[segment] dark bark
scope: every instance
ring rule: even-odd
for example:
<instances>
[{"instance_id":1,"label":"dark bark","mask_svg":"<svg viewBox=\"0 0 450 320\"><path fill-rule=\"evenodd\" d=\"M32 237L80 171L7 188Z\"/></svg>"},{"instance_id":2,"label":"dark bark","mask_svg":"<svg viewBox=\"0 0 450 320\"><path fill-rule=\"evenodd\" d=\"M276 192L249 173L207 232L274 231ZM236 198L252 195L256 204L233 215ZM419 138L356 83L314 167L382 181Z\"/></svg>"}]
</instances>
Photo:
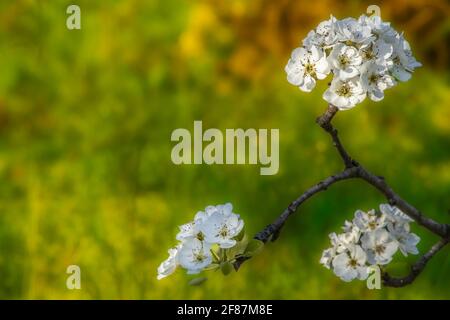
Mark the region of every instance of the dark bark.
<instances>
[{"instance_id":1,"label":"dark bark","mask_svg":"<svg viewBox=\"0 0 450 320\"><path fill-rule=\"evenodd\" d=\"M421 226L440 237L442 239L435 245L412 266L410 274L402 278L394 278L385 272L383 275L383 281L385 286L400 287L412 283L425 267L428 261L441 249L450 242L450 226L447 224L441 224L426 216L413 206L400 197L386 182L384 178L373 174L367 170L352 158L347 152L339 138L338 132L333 126L331 122L338 110L335 106L329 105L325 113L316 120L317 124L329 134L342 160L345 167L344 171L328 177L311 187L290 204L281 214L277 219L255 235L254 238L265 242L276 240L282 228L289 217L297 211L301 204L311 197L322 191L324 191L330 186L340 181L351 179L360 179L371 185L384 195L389 203L397 207L414 220ZM239 258L234 264L236 271L249 258Z\"/></svg>"},{"instance_id":2,"label":"dark bark","mask_svg":"<svg viewBox=\"0 0 450 320\"><path fill-rule=\"evenodd\" d=\"M396 278L392 277L387 273L383 273L383 283L385 286L396 287L402 287L412 283L416 278L424 269L430 259L443 248L448 244L450 238L440 238L442 239L438 242L412 266L409 274L405 276L400 278Z\"/></svg>"}]
</instances>

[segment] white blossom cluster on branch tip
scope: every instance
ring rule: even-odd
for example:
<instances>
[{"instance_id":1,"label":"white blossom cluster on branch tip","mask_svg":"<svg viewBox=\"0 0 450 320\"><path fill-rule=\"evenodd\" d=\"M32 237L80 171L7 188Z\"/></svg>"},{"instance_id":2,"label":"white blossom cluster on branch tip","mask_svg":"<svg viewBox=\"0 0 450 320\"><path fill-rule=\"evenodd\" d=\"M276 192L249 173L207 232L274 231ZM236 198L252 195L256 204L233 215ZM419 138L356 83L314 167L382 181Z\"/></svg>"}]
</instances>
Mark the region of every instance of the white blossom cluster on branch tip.
<instances>
[{"instance_id":1,"label":"white blossom cluster on branch tip","mask_svg":"<svg viewBox=\"0 0 450 320\"><path fill-rule=\"evenodd\" d=\"M302 91L309 92L315 87L316 81L326 78L330 72L334 75L328 89L324 92L323 97L327 102L342 110L348 110L364 100L367 96L374 101L381 101L384 97L384 90L395 86L398 80L404 82L409 80L414 69L421 66L412 55L409 43L405 40L403 35L392 28L388 22L384 22L380 17L375 15L370 17L363 15L358 19L350 18L339 20L332 16L329 20L321 22L314 30L310 31L303 41L303 46L293 50L291 57L285 68L288 81L292 84L299 87Z\"/></svg>"},{"instance_id":2,"label":"white blossom cluster on branch tip","mask_svg":"<svg viewBox=\"0 0 450 320\"><path fill-rule=\"evenodd\" d=\"M411 254L418 254L417 245L421 239L415 234L410 232L410 228L409 223L414 221L397 208L386 204L381 204L379 213L374 210L367 212L357 210L352 222L346 221L343 228L344 232L340 234L332 233L329 235L332 247L325 250L319 262L329 269L332 268L335 274L344 281L348 282L355 279L364 280L368 277L368 272L370 267L375 266L381 267L387 265L392 259L394 255L399 249L404 256Z\"/></svg>"},{"instance_id":3,"label":"white blossom cluster on branch tip","mask_svg":"<svg viewBox=\"0 0 450 320\"><path fill-rule=\"evenodd\" d=\"M233 262L238 258L243 256L248 257L256 253L262 244L256 240L248 240L244 232L244 222L238 214L233 213L233 209L232 204L228 203L223 205L211 206L206 207L205 211L199 211L192 221L180 226L179 231L175 238L180 242L168 251L169 255L168 259L162 262L158 268L157 280L171 275L179 266L187 270L187 274L197 274L204 270L210 270L221 269L224 274L231 272Z\"/></svg>"}]
</instances>

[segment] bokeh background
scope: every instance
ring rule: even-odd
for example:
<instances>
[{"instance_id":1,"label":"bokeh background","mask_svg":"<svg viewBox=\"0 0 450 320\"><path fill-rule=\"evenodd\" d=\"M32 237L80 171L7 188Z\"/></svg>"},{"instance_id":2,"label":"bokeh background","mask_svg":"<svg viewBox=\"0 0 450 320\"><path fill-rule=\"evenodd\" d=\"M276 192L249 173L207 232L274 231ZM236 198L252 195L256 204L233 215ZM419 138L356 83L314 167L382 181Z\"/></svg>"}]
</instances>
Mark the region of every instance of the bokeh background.
<instances>
[{"instance_id":1,"label":"bokeh background","mask_svg":"<svg viewBox=\"0 0 450 320\"><path fill-rule=\"evenodd\" d=\"M410 80L386 92L386 98L380 103L366 101L352 110L339 113L335 122L349 151L370 170L385 176L394 189L428 215L442 222L450 222L450 92L449 81L450 7L446 0L344 1L231 0L213 1L117 1L5 0L0 2L0 298L85 299L236 299L310 299L371 299L450 298L450 248L439 253L413 285L400 289L367 290L364 282L344 283L318 263L322 250L328 246L328 233L338 231L344 220L352 218L354 210L376 208L384 199L370 187L358 181L343 182L309 201L287 224L277 242L266 246L263 252L227 278L218 273L208 274L209 280L198 288L187 285L190 277L181 272L157 282L155 270L173 244L177 228L205 206L230 201L245 220L248 233L253 234L273 220L303 190L342 167L328 137L313 122L326 106L321 97L326 80L310 95L302 92L285 81L284 67L291 52L311 29L331 14L339 18L362 15L370 3L380 5L382 17L392 22L396 29L403 30L422 66ZM202 120L204 127L227 128L280 128L280 172L274 176L259 176L259 166L175 166L170 159L172 129L193 127L193 120ZM66 30L66 7L74 2L81 7L82 31ZM66 267L72 263L81 266L82 290L66 290ZM419 247L423 253L437 238L414 225L414 231L423 237ZM400 275L413 260L398 255L390 269Z\"/></svg>"}]
</instances>

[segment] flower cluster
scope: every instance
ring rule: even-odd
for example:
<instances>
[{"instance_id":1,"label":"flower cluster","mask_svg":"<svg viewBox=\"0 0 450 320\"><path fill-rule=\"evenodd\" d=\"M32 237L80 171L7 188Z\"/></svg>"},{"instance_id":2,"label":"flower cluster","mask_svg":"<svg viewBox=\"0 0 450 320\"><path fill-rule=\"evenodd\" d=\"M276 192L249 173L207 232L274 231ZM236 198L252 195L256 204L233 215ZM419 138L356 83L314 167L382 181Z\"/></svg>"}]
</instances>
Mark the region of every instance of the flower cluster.
<instances>
[{"instance_id":1,"label":"flower cluster","mask_svg":"<svg viewBox=\"0 0 450 320\"><path fill-rule=\"evenodd\" d=\"M338 20L332 16L329 20L321 22L315 30L310 31L303 41L303 46L294 50L285 68L289 82L304 91L309 92L315 87L317 80L323 79L331 72L334 76L328 89L324 92L323 97L326 101L342 110L348 110L364 100L367 96L374 101L381 101L384 97L384 90L393 87L398 80L403 82L409 80L414 69L422 65L413 57L409 44L400 33L393 29L388 22L383 22L379 16L368 17L363 14L359 19L349 18Z\"/></svg>"},{"instance_id":2,"label":"flower cluster","mask_svg":"<svg viewBox=\"0 0 450 320\"><path fill-rule=\"evenodd\" d=\"M340 234L333 233L329 235L331 241L332 247L323 252L320 262L328 269L332 268L335 274L343 280L347 282L355 279L363 280L367 278L369 267L374 266L382 266L388 264L394 255L399 249L405 257L409 254L418 254L417 245L420 239L416 234L410 232L410 228L409 224L412 220L397 208L386 204L381 204L379 213L372 210L368 212L357 210L352 222L346 221L343 228L344 232Z\"/></svg>"},{"instance_id":3,"label":"flower cluster","mask_svg":"<svg viewBox=\"0 0 450 320\"><path fill-rule=\"evenodd\" d=\"M187 270L188 274L197 274L204 270L221 268L225 275L231 271L231 263L240 256L253 254L259 245L248 241L244 233L244 223L238 214L232 213L233 209L232 204L228 203L223 205L211 206L206 207L205 211L200 211L195 215L194 220L179 227L180 231L175 237L179 241L178 245L168 250L169 256L158 268L158 274L157 278L161 279L173 273L179 265Z\"/></svg>"}]
</instances>

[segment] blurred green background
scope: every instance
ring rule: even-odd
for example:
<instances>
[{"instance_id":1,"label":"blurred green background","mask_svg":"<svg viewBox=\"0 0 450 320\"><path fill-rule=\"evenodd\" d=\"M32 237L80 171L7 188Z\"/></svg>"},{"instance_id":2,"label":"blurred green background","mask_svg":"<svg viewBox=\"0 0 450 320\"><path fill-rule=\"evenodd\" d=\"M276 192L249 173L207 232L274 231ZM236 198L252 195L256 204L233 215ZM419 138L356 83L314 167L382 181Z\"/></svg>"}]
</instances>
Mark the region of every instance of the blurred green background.
<instances>
[{"instance_id":1,"label":"blurred green background","mask_svg":"<svg viewBox=\"0 0 450 320\"><path fill-rule=\"evenodd\" d=\"M354 298L359 299L450 298L450 248L440 251L413 285L400 289L368 290L363 282L344 283L318 263L322 250L329 246L327 233L338 231L345 219L351 219L355 210L375 208L385 200L369 186L354 180L334 186L305 204L288 222L277 242L267 245L263 252L227 278L218 273L208 274L209 280L200 288L187 285L189 278L183 271L157 282L156 269L174 243L178 227L207 205L232 202L252 235L270 222L308 186L341 169L341 163L327 136L313 122L326 106L321 97L326 81L308 95L286 82L284 68L292 49L297 46L309 30L332 14L339 18L361 15L369 4L379 4L382 16L405 34L423 67L416 71L411 80L387 91L382 103L366 101L352 110L339 113L335 122L350 153L372 171L383 175L397 192L428 215L444 223L450 220L450 167L449 6L447 1L291 1L233 0L211 1L60 1L5 0L0 2L0 298L87 299L233 299L237 298L258 299ZM170 159L172 131L177 128L192 128L194 120L203 120L204 128L280 128L280 172L274 176L259 176L259 166L175 166ZM66 30L66 7L74 2L81 7L82 30ZM72 263L81 266L82 290L66 290L66 267ZM437 238L414 225L414 231L422 237L419 248L423 253ZM398 275L414 260L397 255L391 269Z\"/></svg>"}]
</instances>

